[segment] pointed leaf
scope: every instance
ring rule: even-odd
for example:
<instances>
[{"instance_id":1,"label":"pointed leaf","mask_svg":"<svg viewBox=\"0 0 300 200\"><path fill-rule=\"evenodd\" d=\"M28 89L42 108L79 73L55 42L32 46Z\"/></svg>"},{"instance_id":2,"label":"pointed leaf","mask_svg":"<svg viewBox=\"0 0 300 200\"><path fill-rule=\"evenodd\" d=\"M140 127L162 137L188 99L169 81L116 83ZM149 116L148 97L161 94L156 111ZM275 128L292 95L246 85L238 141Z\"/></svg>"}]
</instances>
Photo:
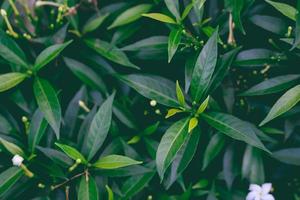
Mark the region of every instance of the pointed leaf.
<instances>
[{"instance_id":1,"label":"pointed leaf","mask_svg":"<svg viewBox=\"0 0 300 200\"><path fill-rule=\"evenodd\" d=\"M296 19L297 10L293 7L289 5L284 3L276 2L268 0L264 0L271 5L280 12L287 17L290 18L290 19L295 21Z\"/></svg>"},{"instance_id":2,"label":"pointed leaf","mask_svg":"<svg viewBox=\"0 0 300 200\"><path fill-rule=\"evenodd\" d=\"M160 21L165 23L176 24L176 21L170 17L166 15L159 13L149 13L147 14L143 14L142 16L150 18L155 20Z\"/></svg>"},{"instance_id":3,"label":"pointed leaf","mask_svg":"<svg viewBox=\"0 0 300 200\"><path fill-rule=\"evenodd\" d=\"M197 127L198 123L198 119L194 117L190 119L188 127L188 133L190 133L193 129Z\"/></svg>"},{"instance_id":4,"label":"pointed leaf","mask_svg":"<svg viewBox=\"0 0 300 200\"><path fill-rule=\"evenodd\" d=\"M87 175L88 177L87 179L86 176L82 176L80 182L77 197L78 200L98 200L98 190L97 185L93 177Z\"/></svg>"},{"instance_id":5,"label":"pointed leaf","mask_svg":"<svg viewBox=\"0 0 300 200\"><path fill-rule=\"evenodd\" d=\"M55 143L56 147L57 146L66 154L71 158L76 161L78 159L79 159L83 162L81 163L87 163L86 159L84 157L79 151L72 147L64 144Z\"/></svg>"},{"instance_id":6,"label":"pointed leaf","mask_svg":"<svg viewBox=\"0 0 300 200\"><path fill-rule=\"evenodd\" d=\"M175 54L181 41L182 33L182 29L180 28L176 29L173 29L170 33L168 41L168 61L170 64L170 62Z\"/></svg>"},{"instance_id":7,"label":"pointed leaf","mask_svg":"<svg viewBox=\"0 0 300 200\"><path fill-rule=\"evenodd\" d=\"M24 152L20 147L15 144L4 139L0 137L0 142L5 148L5 149L13 155L19 155L23 157L27 157L26 156Z\"/></svg>"},{"instance_id":8,"label":"pointed leaf","mask_svg":"<svg viewBox=\"0 0 300 200\"><path fill-rule=\"evenodd\" d=\"M93 167L104 169L115 169L124 167L134 165L141 164L142 162L134 160L128 157L119 155L109 155L101 158L93 164Z\"/></svg>"},{"instance_id":9,"label":"pointed leaf","mask_svg":"<svg viewBox=\"0 0 300 200\"><path fill-rule=\"evenodd\" d=\"M89 19L88 20L83 27L83 31L82 29L83 34L94 31L95 30L100 26L109 15L108 13L105 14L101 14L97 13L97 14L93 16Z\"/></svg>"},{"instance_id":10,"label":"pointed leaf","mask_svg":"<svg viewBox=\"0 0 300 200\"><path fill-rule=\"evenodd\" d=\"M0 92L2 92L10 89L14 87L23 81L27 76L28 75L16 72L13 72L9 73L0 75Z\"/></svg>"},{"instance_id":11,"label":"pointed leaf","mask_svg":"<svg viewBox=\"0 0 300 200\"><path fill-rule=\"evenodd\" d=\"M185 97L182 91L178 81L176 81L176 92L177 98L180 104L180 105L184 107L185 105Z\"/></svg>"},{"instance_id":12,"label":"pointed leaf","mask_svg":"<svg viewBox=\"0 0 300 200\"><path fill-rule=\"evenodd\" d=\"M21 168L17 167L11 167L1 173L0 176L0 197L8 190L21 178L23 174L23 170Z\"/></svg>"}]
</instances>

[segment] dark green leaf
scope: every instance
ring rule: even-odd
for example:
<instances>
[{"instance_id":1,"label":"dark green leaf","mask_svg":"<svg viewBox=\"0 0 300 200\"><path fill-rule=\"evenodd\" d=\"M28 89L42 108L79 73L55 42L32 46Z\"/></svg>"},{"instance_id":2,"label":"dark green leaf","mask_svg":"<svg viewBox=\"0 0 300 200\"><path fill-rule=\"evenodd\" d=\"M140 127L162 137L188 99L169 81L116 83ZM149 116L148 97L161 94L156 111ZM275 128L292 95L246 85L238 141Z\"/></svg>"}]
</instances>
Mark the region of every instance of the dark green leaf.
<instances>
[{"instance_id":1,"label":"dark green leaf","mask_svg":"<svg viewBox=\"0 0 300 200\"><path fill-rule=\"evenodd\" d=\"M180 28L178 29L173 29L170 34L169 36L168 45L168 60L169 64L172 59L177 50L178 47L181 41L182 33L182 29Z\"/></svg>"},{"instance_id":2,"label":"dark green leaf","mask_svg":"<svg viewBox=\"0 0 300 200\"><path fill-rule=\"evenodd\" d=\"M45 148L38 146L37 149L41 151L45 156L49 158L54 162L65 168L66 168L72 165L73 163L73 161L67 156L63 153L54 149L49 148Z\"/></svg>"},{"instance_id":3,"label":"dark green leaf","mask_svg":"<svg viewBox=\"0 0 300 200\"><path fill-rule=\"evenodd\" d=\"M273 152L272 156L278 160L280 161L288 164L300 166L300 148L289 148L287 149L283 149Z\"/></svg>"},{"instance_id":4,"label":"dark green leaf","mask_svg":"<svg viewBox=\"0 0 300 200\"><path fill-rule=\"evenodd\" d=\"M21 168L17 167L11 167L1 173L0 176L0 197L8 190L21 178L23 174L23 170Z\"/></svg>"},{"instance_id":5,"label":"dark green leaf","mask_svg":"<svg viewBox=\"0 0 300 200\"><path fill-rule=\"evenodd\" d=\"M83 175L81 178L78 191L77 198L79 200L98 200L98 192L97 185L93 177L92 177L88 175Z\"/></svg>"}]
</instances>

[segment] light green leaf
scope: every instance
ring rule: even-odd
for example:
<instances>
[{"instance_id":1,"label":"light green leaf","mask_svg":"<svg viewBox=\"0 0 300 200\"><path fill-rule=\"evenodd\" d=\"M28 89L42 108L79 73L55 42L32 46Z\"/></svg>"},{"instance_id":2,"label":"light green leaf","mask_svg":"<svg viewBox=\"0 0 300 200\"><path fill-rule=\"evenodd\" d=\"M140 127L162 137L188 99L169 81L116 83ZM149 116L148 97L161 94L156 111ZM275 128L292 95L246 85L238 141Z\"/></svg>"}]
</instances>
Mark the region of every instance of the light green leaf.
<instances>
[{"instance_id":1,"label":"light green leaf","mask_svg":"<svg viewBox=\"0 0 300 200\"><path fill-rule=\"evenodd\" d=\"M191 133L192 130L197 127L198 123L198 119L194 117L190 119L189 122L188 129L188 133Z\"/></svg>"},{"instance_id":2,"label":"light green leaf","mask_svg":"<svg viewBox=\"0 0 300 200\"><path fill-rule=\"evenodd\" d=\"M113 192L109 186L107 185L105 185L106 191L107 189L108 196L107 200L114 200L114 196Z\"/></svg>"},{"instance_id":3,"label":"light green leaf","mask_svg":"<svg viewBox=\"0 0 300 200\"><path fill-rule=\"evenodd\" d=\"M66 154L71 158L76 161L78 159L80 159L82 163L87 163L86 159L84 157L79 151L72 147L64 144L55 143L56 147L57 146Z\"/></svg>"},{"instance_id":4,"label":"light green leaf","mask_svg":"<svg viewBox=\"0 0 300 200\"><path fill-rule=\"evenodd\" d=\"M198 102L203 96L204 92L207 90L210 81L214 72L217 61L218 50L217 49L218 31L218 27L203 48L200 53L197 59L193 72L191 83L191 95L194 101Z\"/></svg>"},{"instance_id":5,"label":"light green leaf","mask_svg":"<svg viewBox=\"0 0 300 200\"><path fill-rule=\"evenodd\" d=\"M204 112L206 109L209 103L210 96L208 96L200 105L196 113L196 114L200 114Z\"/></svg>"},{"instance_id":6,"label":"light green leaf","mask_svg":"<svg viewBox=\"0 0 300 200\"><path fill-rule=\"evenodd\" d=\"M112 112L112 106L114 99L115 94L113 94L107 98L103 103L98 110L91 123L91 125L88 132L85 136L84 141L81 152L86 156L89 162L101 147L106 138L111 124Z\"/></svg>"},{"instance_id":7,"label":"light green leaf","mask_svg":"<svg viewBox=\"0 0 300 200\"><path fill-rule=\"evenodd\" d=\"M159 144L156 155L156 160L157 170L161 180L163 179L165 171L170 165L174 159L176 155L184 143L188 135L188 125L190 120L189 118L185 118L175 123L170 127L167 130L163 136Z\"/></svg>"},{"instance_id":8,"label":"light green leaf","mask_svg":"<svg viewBox=\"0 0 300 200\"><path fill-rule=\"evenodd\" d=\"M176 81L176 92L177 98L180 104L180 105L184 107L185 105L185 97L182 91L178 81Z\"/></svg>"},{"instance_id":9,"label":"light green leaf","mask_svg":"<svg viewBox=\"0 0 300 200\"><path fill-rule=\"evenodd\" d=\"M93 167L104 169L115 169L128 166L135 165L143 163L142 162L134 160L128 157L119 155L109 155L101 158L93 164Z\"/></svg>"},{"instance_id":10,"label":"light green leaf","mask_svg":"<svg viewBox=\"0 0 300 200\"><path fill-rule=\"evenodd\" d=\"M295 22L296 18L297 10L293 7L289 5L284 3L276 2L268 0L266 0L266 2L273 6L276 9L284 15L292 20L294 20Z\"/></svg>"},{"instance_id":11,"label":"light green leaf","mask_svg":"<svg viewBox=\"0 0 300 200\"><path fill-rule=\"evenodd\" d=\"M173 29L170 33L168 43L168 61L170 64L170 62L175 54L181 41L182 33L182 29L180 28L178 29Z\"/></svg>"},{"instance_id":12,"label":"light green leaf","mask_svg":"<svg viewBox=\"0 0 300 200\"><path fill-rule=\"evenodd\" d=\"M11 153L13 155L19 155L23 157L27 157L26 156L23 150L15 144L6 140L2 138L0 138L1 145L2 144L5 148L5 149Z\"/></svg>"},{"instance_id":13,"label":"light green leaf","mask_svg":"<svg viewBox=\"0 0 300 200\"><path fill-rule=\"evenodd\" d=\"M159 21L166 23L175 24L177 24L175 20L168 16L160 13L149 13L147 14L143 14L142 16L146 17Z\"/></svg>"},{"instance_id":14,"label":"light green leaf","mask_svg":"<svg viewBox=\"0 0 300 200\"><path fill-rule=\"evenodd\" d=\"M270 121L286 112L296 105L300 100L300 85L298 85L290 89L278 99L276 103L275 103L266 117L260 124L260 126L261 126L269 122Z\"/></svg>"},{"instance_id":15,"label":"light green leaf","mask_svg":"<svg viewBox=\"0 0 300 200\"><path fill-rule=\"evenodd\" d=\"M179 109L178 109L173 108L169 109L166 116L165 117L166 119L173 116L178 113L183 112L183 111Z\"/></svg>"},{"instance_id":16,"label":"light green leaf","mask_svg":"<svg viewBox=\"0 0 300 200\"><path fill-rule=\"evenodd\" d=\"M210 112L206 113L202 113L201 116L207 123L219 131L225 134L234 139L239 140L256 147L270 153L270 152L263 144L256 135L256 134L253 129L249 124L249 123L243 121L231 115L217 112Z\"/></svg>"},{"instance_id":17,"label":"light green leaf","mask_svg":"<svg viewBox=\"0 0 300 200\"><path fill-rule=\"evenodd\" d=\"M0 176L0 197L8 190L21 178L23 174L23 170L19 167L11 167L1 173Z\"/></svg>"},{"instance_id":18,"label":"light green leaf","mask_svg":"<svg viewBox=\"0 0 300 200\"><path fill-rule=\"evenodd\" d=\"M72 41L72 40L62 44L56 44L49 47L42 51L38 56L35 61L35 63L33 67L33 70L38 71L43 67L46 65L58 56Z\"/></svg>"},{"instance_id":19,"label":"light green leaf","mask_svg":"<svg viewBox=\"0 0 300 200\"><path fill-rule=\"evenodd\" d=\"M80 200L98 200L98 196L99 196L98 192L97 185L93 177L87 175L83 175L81 178L77 195L77 199Z\"/></svg>"},{"instance_id":20,"label":"light green leaf","mask_svg":"<svg viewBox=\"0 0 300 200\"><path fill-rule=\"evenodd\" d=\"M45 118L48 122L54 131L56 135L57 138L59 138L59 134L61 121L61 109L57 95L55 91L48 81L44 80L40 78L36 78L33 85L34 89L34 94L37 101L39 107Z\"/></svg>"},{"instance_id":21,"label":"light green leaf","mask_svg":"<svg viewBox=\"0 0 300 200\"><path fill-rule=\"evenodd\" d=\"M96 14L89 19L88 20L85 25L84 25L82 30L83 34L85 34L89 32L91 32L97 29L97 28L101 26L101 25L104 21L109 15L109 13L103 14L97 14L99 13Z\"/></svg>"},{"instance_id":22,"label":"light green leaf","mask_svg":"<svg viewBox=\"0 0 300 200\"><path fill-rule=\"evenodd\" d=\"M9 73L0 75L0 92L2 92L10 89L14 87L23 81L27 76L28 75L16 72L13 72Z\"/></svg>"},{"instance_id":23,"label":"light green leaf","mask_svg":"<svg viewBox=\"0 0 300 200\"><path fill-rule=\"evenodd\" d=\"M132 68L139 69L139 67L132 63L130 61L124 52L122 51L117 47L112 44L106 42L98 39L87 39L85 40L84 40L87 46L94 50L99 54L113 62L117 63L124 66Z\"/></svg>"},{"instance_id":24,"label":"light green leaf","mask_svg":"<svg viewBox=\"0 0 300 200\"><path fill-rule=\"evenodd\" d=\"M115 20L108 28L109 29L111 29L120 26L128 24L137 20L142 17L142 14L147 13L152 7L152 5L150 4L141 4L136 6L135 6L128 9L119 15Z\"/></svg>"}]
</instances>

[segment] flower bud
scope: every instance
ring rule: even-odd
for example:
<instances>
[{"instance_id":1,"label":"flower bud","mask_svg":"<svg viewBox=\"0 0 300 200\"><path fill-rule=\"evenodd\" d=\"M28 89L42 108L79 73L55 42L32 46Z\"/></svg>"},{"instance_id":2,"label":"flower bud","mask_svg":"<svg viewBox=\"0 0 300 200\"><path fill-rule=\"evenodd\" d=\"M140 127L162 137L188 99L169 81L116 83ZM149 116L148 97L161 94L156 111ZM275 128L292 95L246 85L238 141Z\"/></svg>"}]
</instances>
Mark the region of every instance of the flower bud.
<instances>
[{"instance_id":1,"label":"flower bud","mask_svg":"<svg viewBox=\"0 0 300 200\"><path fill-rule=\"evenodd\" d=\"M17 154L12 158L12 162L14 166L19 166L17 167L21 166L21 165L24 160L24 158Z\"/></svg>"}]
</instances>

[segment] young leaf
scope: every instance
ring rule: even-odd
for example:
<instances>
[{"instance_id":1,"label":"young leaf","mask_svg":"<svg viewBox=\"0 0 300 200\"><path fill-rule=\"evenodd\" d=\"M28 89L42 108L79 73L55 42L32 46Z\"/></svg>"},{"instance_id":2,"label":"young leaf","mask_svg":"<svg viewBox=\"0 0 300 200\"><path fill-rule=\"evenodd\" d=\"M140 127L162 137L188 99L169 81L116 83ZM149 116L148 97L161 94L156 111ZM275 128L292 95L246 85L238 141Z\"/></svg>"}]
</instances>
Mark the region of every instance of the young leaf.
<instances>
[{"instance_id":1,"label":"young leaf","mask_svg":"<svg viewBox=\"0 0 300 200\"><path fill-rule=\"evenodd\" d=\"M178 109L173 108L169 109L166 116L165 117L166 119L173 116L178 113L183 112L183 111L179 109Z\"/></svg>"},{"instance_id":2,"label":"young leaf","mask_svg":"<svg viewBox=\"0 0 300 200\"><path fill-rule=\"evenodd\" d=\"M29 151L33 153L35 148L39 143L46 131L48 124L40 110L36 110L33 116L31 121L30 126L28 137L28 143Z\"/></svg>"},{"instance_id":3,"label":"young leaf","mask_svg":"<svg viewBox=\"0 0 300 200\"><path fill-rule=\"evenodd\" d=\"M8 190L21 178L23 174L23 170L19 167L11 167L1 173L0 176L0 197Z\"/></svg>"},{"instance_id":4,"label":"young leaf","mask_svg":"<svg viewBox=\"0 0 300 200\"><path fill-rule=\"evenodd\" d=\"M290 89L278 99L276 103L275 103L266 117L260 124L260 126L261 126L269 122L270 121L286 112L296 105L300 100L300 85L298 85Z\"/></svg>"},{"instance_id":5,"label":"young leaf","mask_svg":"<svg viewBox=\"0 0 300 200\"><path fill-rule=\"evenodd\" d=\"M142 17L142 14L147 13L152 7L152 5L150 4L141 4L139 5L138 5L128 9L118 16L115 20L108 28L109 29L111 29L120 26L128 24L137 20Z\"/></svg>"},{"instance_id":6,"label":"young leaf","mask_svg":"<svg viewBox=\"0 0 300 200\"><path fill-rule=\"evenodd\" d=\"M143 14L142 16L150 18L155 20L160 21L165 23L176 24L176 21L170 17L166 15L159 13L149 13L147 14Z\"/></svg>"},{"instance_id":7,"label":"young leaf","mask_svg":"<svg viewBox=\"0 0 300 200\"><path fill-rule=\"evenodd\" d=\"M178 81L176 81L176 93L178 101L180 104L180 105L184 107L185 105L185 97L182 91Z\"/></svg>"},{"instance_id":8,"label":"young leaf","mask_svg":"<svg viewBox=\"0 0 300 200\"><path fill-rule=\"evenodd\" d=\"M85 136L84 141L81 152L85 155L86 155L88 161L92 159L94 155L95 155L102 145L107 136L111 124L112 112L112 106L115 94L113 94L107 98L103 103L97 112L92 121L88 132Z\"/></svg>"},{"instance_id":9,"label":"young leaf","mask_svg":"<svg viewBox=\"0 0 300 200\"><path fill-rule=\"evenodd\" d=\"M197 59L193 72L191 83L191 95L194 101L198 102L203 96L203 94L208 87L216 65L217 59L217 47L218 31L218 27L203 48L200 53Z\"/></svg>"},{"instance_id":10,"label":"young leaf","mask_svg":"<svg viewBox=\"0 0 300 200\"><path fill-rule=\"evenodd\" d=\"M84 25L82 30L83 34L85 34L89 32L91 32L95 30L99 27L101 26L101 25L104 21L109 15L108 13L104 14L97 14L99 13L96 14L89 19L88 20L85 25Z\"/></svg>"},{"instance_id":11,"label":"young leaf","mask_svg":"<svg viewBox=\"0 0 300 200\"><path fill-rule=\"evenodd\" d=\"M290 18L290 19L295 21L296 19L297 10L293 7L289 5L284 3L276 2L268 0L264 0L271 5L280 12L287 17Z\"/></svg>"},{"instance_id":12,"label":"young leaf","mask_svg":"<svg viewBox=\"0 0 300 200\"><path fill-rule=\"evenodd\" d=\"M209 103L210 96L208 96L200 105L196 113L199 114L203 113L206 109Z\"/></svg>"},{"instance_id":13,"label":"young leaf","mask_svg":"<svg viewBox=\"0 0 300 200\"><path fill-rule=\"evenodd\" d=\"M94 167L102 169L115 169L129 166L134 165L141 164L142 162L134 160L128 157L119 155L109 155L101 158L93 164L93 168Z\"/></svg>"},{"instance_id":14,"label":"young leaf","mask_svg":"<svg viewBox=\"0 0 300 200\"><path fill-rule=\"evenodd\" d=\"M168 43L168 62L170 63L177 50L179 45L181 41L182 33L182 29L180 28L176 29L173 29L170 33Z\"/></svg>"},{"instance_id":15,"label":"young leaf","mask_svg":"<svg viewBox=\"0 0 300 200\"><path fill-rule=\"evenodd\" d=\"M87 162L83 155L78 151L74 148L70 146L63 144L55 143L56 147L57 146L66 154L71 158L76 161L78 159L80 159L82 163L87 163Z\"/></svg>"},{"instance_id":16,"label":"young leaf","mask_svg":"<svg viewBox=\"0 0 300 200\"><path fill-rule=\"evenodd\" d=\"M82 176L80 182L77 197L78 200L98 200L98 195L99 197L97 185L93 177L92 177L88 175L84 175L86 176Z\"/></svg>"},{"instance_id":17,"label":"young leaf","mask_svg":"<svg viewBox=\"0 0 300 200\"><path fill-rule=\"evenodd\" d=\"M16 44L14 40L9 37L3 30L0 30L0 54L4 59L13 64L21 66L27 68L29 68L29 65L25 55L21 48Z\"/></svg>"},{"instance_id":18,"label":"young leaf","mask_svg":"<svg viewBox=\"0 0 300 200\"><path fill-rule=\"evenodd\" d=\"M48 122L54 131L56 135L57 138L59 138L59 134L61 121L61 109L57 95L55 91L48 81L44 80L40 78L36 78L33 85L34 89L34 94L38 104L39 108L44 115L45 118Z\"/></svg>"},{"instance_id":19,"label":"young leaf","mask_svg":"<svg viewBox=\"0 0 300 200\"><path fill-rule=\"evenodd\" d=\"M246 143L256 147L270 153L270 152L263 144L256 135L254 131L251 126L247 123L231 115L217 112L210 112L206 113L202 113L201 115L207 123L219 131L237 140L243 141Z\"/></svg>"},{"instance_id":20,"label":"young leaf","mask_svg":"<svg viewBox=\"0 0 300 200\"><path fill-rule=\"evenodd\" d=\"M58 56L72 41L72 40L62 44L56 44L49 47L42 51L38 56L35 61L35 63L33 67L33 70L38 71L43 67L46 65Z\"/></svg>"},{"instance_id":21,"label":"young leaf","mask_svg":"<svg viewBox=\"0 0 300 200\"><path fill-rule=\"evenodd\" d=\"M188 133L190 133L193 129L197 127L198 123L198 119L194 117L190 119L189 122L188 129Z\"/></svg>"},{"instance_id":22,"label":"young leaf","mask_svg":"<svg viewBox=\"0 0 300 200\"><path fill-rule=\"evenodd\" d=\"M107 185L105 185L106 191L107 189L108 196L107 200L114 200L114 196L113 192L109 186Z\"/></svg>"},{"instance_id":23,"label":"young leaf","mask_svg":"<svg viewBox=\"0 0 300 200\"><path fill-rule=\"evenodd\" d=\"M246 91L240 94L242 96L254 96L261 95L270 94L274 93L279 92L288 88L289 88L294 85L299 81L300 77L300 75L283 75L277 77L266 80L252 87Z\"/></svg>"},{"instance_id":24,"label":"young leaf","mask_svg":"<svg viewBox=\"0 0 300 200\"><path fill-rule=\"evenodd\" d=\"M169 80L162 77L152 75L130 74L131 75L119 76L119 78L129 86L136 90L139 93L147 98L155 100L160 103L167 106L174 107L179 107L180 105L177 100L176 97L176 91L175 93L176 88L175 84Z\"/></svg>"},{"instance_id":25,"label":"young leaf","mask_svg":"<svg viewBox=\"0 0 300 200\"><path fill-rule=\"evenodd\" d=\"M23 157L27 157L26 156L24 152L20 147L15 144L4 139L0 137L0 142L5 148L5 149L13 155L17 155L17 154Z\"/></svg>"},{"instance_id":26,"label":"young leaf","mask_svg":"<svg viewBox=\"0 0 300 200\"><path fill-rule=\"evenodd\" d=\"M2 92L10 89L14 87L23 81L27 76L28 75L16 72L13 72L9 73L0 75L0 92Z\"/></svg>"},{"instance_id":27,"label":"young leaf","mask_svg":"<svg viewBox=\"0 0 300 200\"><path fill-rule=\"evenodd\" d=\"M97 53L110 60L121 65L132 68L139 69L139 67L132 63L130 61L124 52L122 51L117 47L112 44L106 42L98 39L86 39L84 40L86 44L86 45L97 52Z\"/></svg>"},{"instance_id":28,"label":"young leaf","mask_svg":"<svg viewBox=\"0 0 300 200\"><path fill-rule=\"evenodd\" d=\"M159 144L156 155L156 160L157 170L159 175L162 181L165 172L166 170L174 159L176 155L184 143L188 134L188 124L190 120L189 118L185 118L175 123L170 127L167 130L163 136Z\"/></svg>"}]
</instances>

